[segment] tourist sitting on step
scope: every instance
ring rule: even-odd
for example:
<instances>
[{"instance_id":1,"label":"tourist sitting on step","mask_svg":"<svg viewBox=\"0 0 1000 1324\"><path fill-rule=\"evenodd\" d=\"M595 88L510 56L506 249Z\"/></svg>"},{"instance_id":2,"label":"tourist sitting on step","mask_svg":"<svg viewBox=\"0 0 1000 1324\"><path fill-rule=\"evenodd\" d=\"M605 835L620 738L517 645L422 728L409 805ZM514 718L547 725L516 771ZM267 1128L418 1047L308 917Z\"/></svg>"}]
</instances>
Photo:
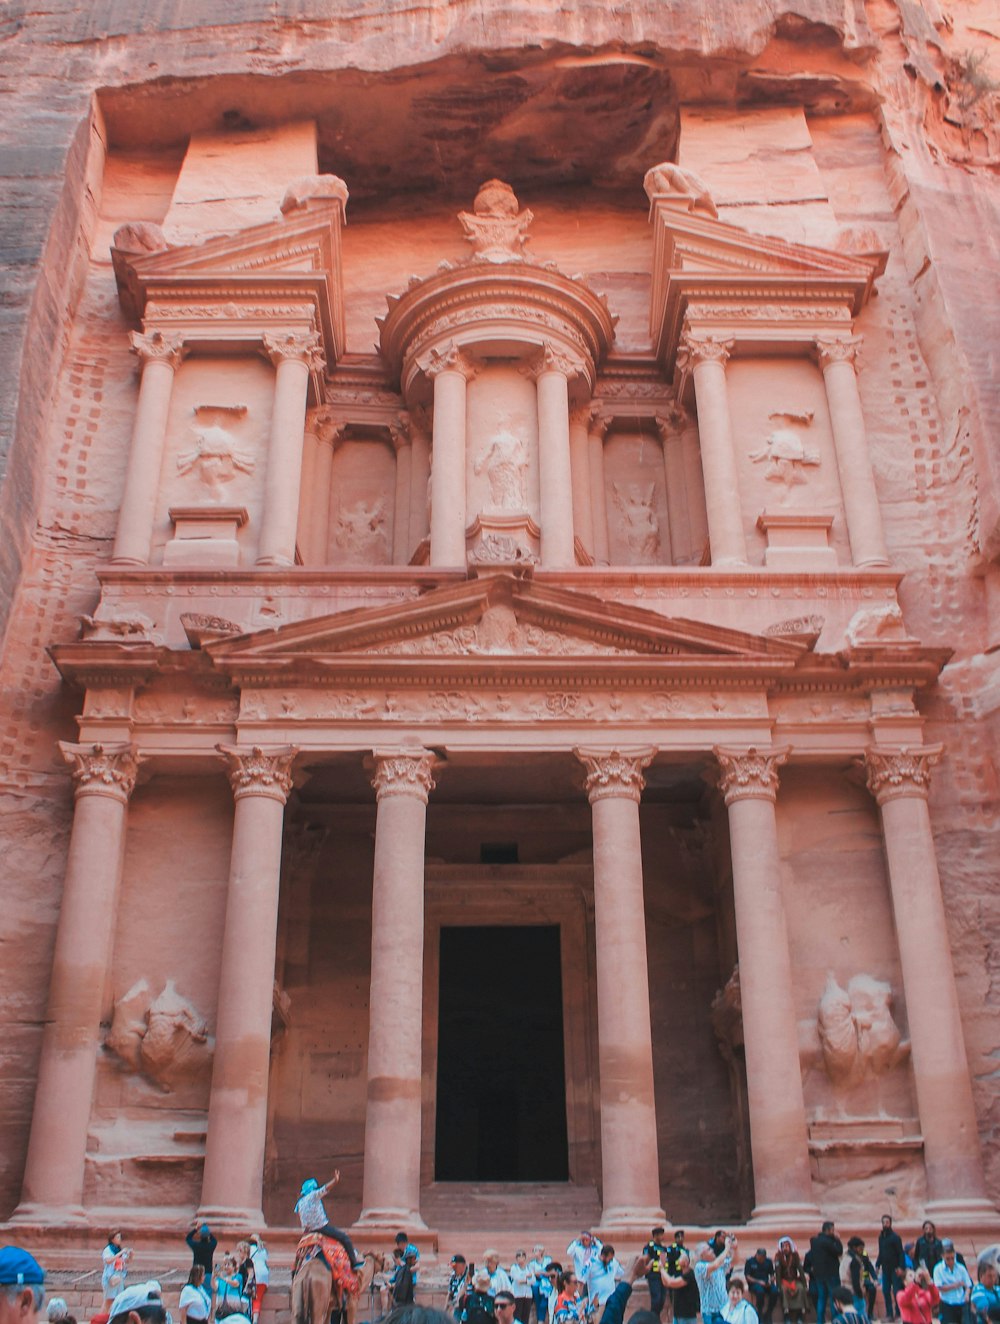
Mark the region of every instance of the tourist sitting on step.
<instances>
[{"instance_id":1,"label":"tourist sitting on step","mask_svg":"<svg viewBox=\"0 0 1000 1324\"><path fill-rule=\"evenodd\" d=\"M340 1181L340 1173L337 1169L330 1181L321 1187L313 1177L302 1183L300 1196L294 1207L304 1233L318 1232L340 1243L346 1252L353 1269L359 1269L364 1266L364 1261L357 1253L349 1236L346 1232L330 1224L322 1198Z\"/></svg>"}]
</instances>

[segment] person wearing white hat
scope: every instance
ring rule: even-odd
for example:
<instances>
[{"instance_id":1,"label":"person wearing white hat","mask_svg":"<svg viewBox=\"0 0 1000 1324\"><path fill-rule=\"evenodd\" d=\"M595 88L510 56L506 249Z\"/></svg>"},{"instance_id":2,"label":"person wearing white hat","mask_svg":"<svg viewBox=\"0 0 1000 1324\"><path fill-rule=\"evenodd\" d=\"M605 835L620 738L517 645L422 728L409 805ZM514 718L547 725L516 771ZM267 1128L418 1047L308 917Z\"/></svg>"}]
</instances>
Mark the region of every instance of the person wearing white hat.
<instances>
[{"instance_id":1,"label":"person wearing white hat","mask_svg":"<svg viewBox=\"0 0 1000 1324\"><path fill-rule=\"evenodd\" d=\"M127 1286L113 1300L109 1314L109 1324L171 1324L170 1317L162 1301L162 1292L159 1282L152 1280Z\"/></svg>"}]
</instances>

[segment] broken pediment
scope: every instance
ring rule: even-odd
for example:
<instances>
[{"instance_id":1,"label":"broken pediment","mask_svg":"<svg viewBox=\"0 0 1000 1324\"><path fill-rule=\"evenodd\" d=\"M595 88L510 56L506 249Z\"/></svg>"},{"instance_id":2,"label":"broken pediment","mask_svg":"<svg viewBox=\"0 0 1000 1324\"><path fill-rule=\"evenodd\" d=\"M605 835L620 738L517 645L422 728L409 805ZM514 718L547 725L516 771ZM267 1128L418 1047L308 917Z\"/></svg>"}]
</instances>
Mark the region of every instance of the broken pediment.
<instances>
[{"instance_id":1,"label":"broken pediment","mask_svg":"<svg viewBox=\"0 0 1000 1324\"><path fill-rule=\"evenodd\" d=\"M752 345L784 348L810 345L816 335L850 330L851 324L871 295L876 278L884 271L887 253L825 249L750 232L712 216L688 194L652 192L650 196L654 243L650 328L658 360L670 371L685 327Z\"/></svg>"},{"instance_id":2,"label":"broken pediment","mask_svg":"<svg viewBox=\"0 0 1000 1324\"><path fill-rule=\"evenodd\" d=\"M809 649L798 641L763 637L700 622L667 618L649 610L610 603L576 591L543 586L513 576L501 575L434 590L415 600L386 607L360 609L209 643L205 646L216 665L228 671L276 669L283 673L300 662L327 663L364 657L374 666L377 659L424 662L487 658L499 663L555 658L662 661L739 664L750 662L790 667Z\"/></svg>"},{"instance_id":3,"label":"broken pediment","mask_svg":"<svg viewBox=\"0 0 1000 1324\"><path fill-rule=\"evenodd\" d=\"M136 243L133 226L124 226L116 233L112 256L120 303L128 319L147 328L180 333L191 341L228 342L259 338L261 325L307 326L322 333L327 362L331 367L343 352L345 337L340 234L348 190L338 178L321 176L312 192L301 187L287 196L284 217L197 244L174 246Z\"/></svg>"}]
</instances>

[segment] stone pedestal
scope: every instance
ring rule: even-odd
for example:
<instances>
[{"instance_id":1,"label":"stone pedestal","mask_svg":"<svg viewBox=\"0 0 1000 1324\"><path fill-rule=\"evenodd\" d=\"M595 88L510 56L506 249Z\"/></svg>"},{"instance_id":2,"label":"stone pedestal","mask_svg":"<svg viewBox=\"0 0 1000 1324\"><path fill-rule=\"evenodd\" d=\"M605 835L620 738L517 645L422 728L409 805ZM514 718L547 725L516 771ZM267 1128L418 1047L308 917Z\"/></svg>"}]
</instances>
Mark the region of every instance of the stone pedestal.
<instances>
[{"instance_id":1,"label":"stone pedestal","mask_svg":"<svg viewBox=\"0 0 1000 1324\"><path fill-rule=\"evenodd\" d=\"M248 522L248 513L245 507L190 506L169 508L169 517L174 529L174 537L164 547L163 561L164 567L175 568L192 566L203 567L235 568L239 566L240 552L237 533Z\"/></svg>"},{"instance_id":2,"label":"stone pedestal","mask_svg":"<svg viewBox=\"0 0 1000 1324\"><path fill-rule=\"evenodd\" d=\"M837 567L836 551L828 544L834 517L830 515L779 511L765 511L757 518L757 527L766 535L767 543L764 560L766 567L794 571L831 570Z\"/></svg>"}]
</instances>

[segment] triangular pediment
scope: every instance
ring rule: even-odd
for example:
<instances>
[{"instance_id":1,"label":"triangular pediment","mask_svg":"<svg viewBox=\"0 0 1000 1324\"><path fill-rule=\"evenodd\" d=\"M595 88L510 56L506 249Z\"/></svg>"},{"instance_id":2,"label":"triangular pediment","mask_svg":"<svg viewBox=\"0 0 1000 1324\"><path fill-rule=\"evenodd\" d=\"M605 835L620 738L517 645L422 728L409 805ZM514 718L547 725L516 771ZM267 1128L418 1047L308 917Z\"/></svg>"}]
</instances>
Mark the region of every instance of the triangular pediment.
<instances>
[{"instance_id":1,"label":"triangular pediment","mask_svg":"<svg viewBox=\"0 0 1000 1324\"><path fill-rule=\"evenodd\" d=\"M417 665L483 661L498 665L548 659L678 661L756 662L793 666L808 649L800 642L761 636L697 621L666 617L648 610L606 601L587 594L502 575L432 590L416 599L383 607L357 609L214 642L205 648L217 666L228 671L286 671L300 663L320 664L368 658L373 666L384 660Z\"/></svg>"}]
</instances>

